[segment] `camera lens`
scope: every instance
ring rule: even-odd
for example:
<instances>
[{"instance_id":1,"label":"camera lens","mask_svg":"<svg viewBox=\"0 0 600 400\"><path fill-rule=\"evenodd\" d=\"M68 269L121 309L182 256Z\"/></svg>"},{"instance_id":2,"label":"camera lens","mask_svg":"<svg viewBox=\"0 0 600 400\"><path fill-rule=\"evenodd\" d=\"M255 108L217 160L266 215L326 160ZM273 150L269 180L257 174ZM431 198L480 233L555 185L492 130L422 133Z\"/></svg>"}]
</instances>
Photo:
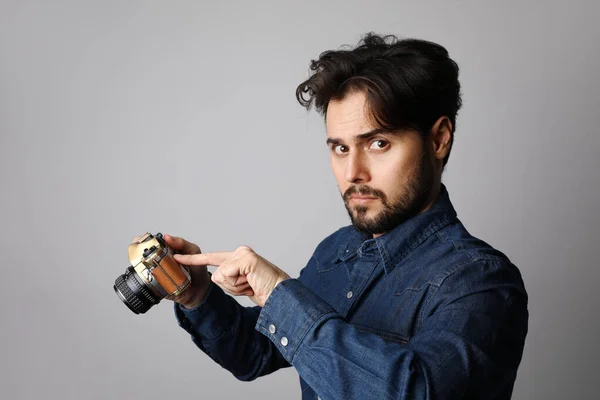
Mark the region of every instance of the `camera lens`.
<instances>
[{"instance_id":1,"label":"camera lens","mask_svg":"<svg viewBox=\"0 0 600 400\"><path fill-rule=\"evenodd\" d=\"M137 314L144 313L150 309L154 305L160 303L160 298L155 295L145 284L137 274L133 267L129 266L126 270L125 274L119 276L115 281L113 288L120 299L128 306L130 310Z\"/></svg>"}]
</instances>

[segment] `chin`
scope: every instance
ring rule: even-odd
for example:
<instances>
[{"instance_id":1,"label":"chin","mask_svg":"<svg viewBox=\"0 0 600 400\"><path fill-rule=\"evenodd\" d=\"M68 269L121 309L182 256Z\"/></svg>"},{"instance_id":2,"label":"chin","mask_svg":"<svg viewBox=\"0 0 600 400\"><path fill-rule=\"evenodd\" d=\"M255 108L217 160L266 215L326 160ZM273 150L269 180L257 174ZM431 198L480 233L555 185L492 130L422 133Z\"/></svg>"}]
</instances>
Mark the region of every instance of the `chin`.
<instances>
[{"instance_id":1,"label":"chin","mask_svg":"<svg viewBox=\"0 0 600 400\"><path fill-rule=\"evenodd\" d=\"M361 213L360 217L357 213L354 213L353 218L353 222L355 225L358 224L364 225L365 223L370 225L371 224L377 219L378 214L372 211L369 211L365 213Z\"/></svg>"}]
</instances>

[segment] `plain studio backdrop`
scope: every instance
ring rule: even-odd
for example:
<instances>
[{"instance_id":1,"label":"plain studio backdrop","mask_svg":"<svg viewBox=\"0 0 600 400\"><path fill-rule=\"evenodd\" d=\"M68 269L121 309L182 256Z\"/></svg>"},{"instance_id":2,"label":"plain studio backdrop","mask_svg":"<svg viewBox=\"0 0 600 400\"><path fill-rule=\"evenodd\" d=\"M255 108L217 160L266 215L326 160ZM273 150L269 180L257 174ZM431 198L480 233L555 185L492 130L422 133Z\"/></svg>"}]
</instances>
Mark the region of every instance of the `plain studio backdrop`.
<instances>
[{"instance_id":1,"label":"plain studio backdrop","mask_svg":"<svg viewBox=\"0 0 600 400\"><path fill-rule=\"evenodd\" d=\"M529 332L513 399L597 399L598 307L599 167L600 7L596 1L234 1L0 1L1 265L0 386L6 399L132 399L197 398L300 399L298 376L292 367L248 383L240 382L201 352L176 322L171 302L164 301L143 315L133 315L113 293L113 282L128 266L127 248L133 237L147 232L176 234L195 242L206 252L233 250L246 244L296 278L320 240L350 221L330 169L324 122L315 112L308 113L295 101L295 87L309 76L308 64L323 51L355 44L366 31L429 39L443 44L460 66L464 105L458 116L455 145L443 177L461 220L471 232L506 253L520 268L531 299Z\"/></svg>"}]
</instances>

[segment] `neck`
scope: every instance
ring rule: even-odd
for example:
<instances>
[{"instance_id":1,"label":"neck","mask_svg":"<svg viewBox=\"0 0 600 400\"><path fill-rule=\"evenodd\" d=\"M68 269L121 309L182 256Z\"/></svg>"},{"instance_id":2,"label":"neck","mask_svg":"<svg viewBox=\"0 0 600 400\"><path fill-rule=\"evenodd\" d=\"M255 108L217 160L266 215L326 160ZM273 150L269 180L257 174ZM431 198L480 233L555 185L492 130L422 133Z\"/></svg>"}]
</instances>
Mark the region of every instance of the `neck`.
<instances>
[{"instance_id":1,"label":"neck","mask_svg":"<svg viewBox=\"0 0 600 400\"><path fill-rule=\"evenodd\" d=\"M418 214L421 214L427 211L436 203L439 198L441 194L441 183L440 181L436 181L436 182L433 186L425 205Z\"/></svg>"}]
</instances>

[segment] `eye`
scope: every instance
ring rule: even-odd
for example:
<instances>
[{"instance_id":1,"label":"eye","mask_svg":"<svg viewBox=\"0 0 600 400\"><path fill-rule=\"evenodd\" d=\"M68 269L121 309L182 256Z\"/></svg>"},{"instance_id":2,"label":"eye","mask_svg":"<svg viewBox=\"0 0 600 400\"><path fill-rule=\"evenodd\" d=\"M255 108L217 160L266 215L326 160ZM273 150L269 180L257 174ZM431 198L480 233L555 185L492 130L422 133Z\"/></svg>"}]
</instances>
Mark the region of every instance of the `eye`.
<instances>
[{"instance_id":1,"label":"eye","mask_svg":"<svg viewBox=\"0 0 600 400\"><path fill-rule=\"evenodd\" d=\"M342 154L348 151L347 147L344 145L340 145L342 144L333 146L332 150L337 154Z\"/></svg>"},{"instance_id":2,"label":"eye","mask_svg":"<svg viewBox=\"0 0 600 400\"><path fill-rule=\"evenodd\" d=\"M389 142L385 140L380 139L372 142L369 148L372 149L382 149L386 147L389 143Z\"/></svg>"}]
</instances>

